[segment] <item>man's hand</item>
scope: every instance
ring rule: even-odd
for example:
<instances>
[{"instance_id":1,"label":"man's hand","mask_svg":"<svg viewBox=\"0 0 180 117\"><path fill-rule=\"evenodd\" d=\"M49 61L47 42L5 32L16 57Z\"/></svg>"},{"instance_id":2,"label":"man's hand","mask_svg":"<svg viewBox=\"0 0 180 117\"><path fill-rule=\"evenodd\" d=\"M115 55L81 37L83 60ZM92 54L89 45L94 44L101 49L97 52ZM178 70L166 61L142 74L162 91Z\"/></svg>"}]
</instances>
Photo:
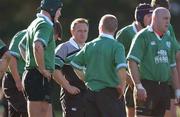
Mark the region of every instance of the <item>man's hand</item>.
<instances>
[{"instance_id":1,"label":"man's hand","mask_svg":"<svg viewBox=\"0 0 180 117\"><path fill-rule=\"evenodd\" d=\"M133 90L134 86L133 80L131 78L129 73L127 71L126 74L127 72L126 79L126 83L129 85L132 90Z\"/></svg>"},{"instance_id":2,"label":"man's hand","mask_svg":"<svg viewBox=\"0 0 180 117\"><path fill-rule=\"evenodd\" d=\"M119 97L121 98L121 96L123 96L125 91L126 83L122 83L124 84L120 84L117 86L117 90L120 95Z\"/></svg>"},{"instance_id":3,"label":"man's hand","mask_svg":"<svg viewBox=\"0 0 180 117\"><path fill-rule=\"evenodd\" d=\"M175 101L175 105L180 106L180 89L176 89L175 94L176 98Z\"/></svg>"},{"instance_id":4,"label":"man's hand","mask_svg":"<svg viewBox=\"0 0 180 117\"><path fill-rule=\"evenodd\" d=\"M135 87L134 88L134 92L137 100L144 101L146 101L147 95L146 91L140 82L138 85L137 83Z\"/></svg>"},{"instance_id":5,"label":"man's hand","mask_svg":"<svg viewBox=\"0 0 180 117\"><path fill-rule=\"evenodd\" d=\"M69 93L72 95L76 95L76 94L80 93L80 89L79 89L76 87L69 84L70 85L68 85L65 87L64 87L68 92Z\"/></svg>"},{"instance_id":6,"label":"man's hand","mask_svg":"<svg viewBox=\"0 0 180 117\"><path fill-rule=\"evenodd\" d=\"M50 71L45 69L39 69L41 68L38 69L41 74L46 78L49 80L51 79L51 75Z\"/></svg>"},{"instance_id":7,"label":"man's hand","mask_svg":"<svg viewBox=\"0 0 180 117\"><path fill-rule=\"evenodd\" d=\"M18 90L19 91L23 91L23 86L21 80L20 79L16 81L15 82L16 86Z\"/></svg>"}]
</instances>

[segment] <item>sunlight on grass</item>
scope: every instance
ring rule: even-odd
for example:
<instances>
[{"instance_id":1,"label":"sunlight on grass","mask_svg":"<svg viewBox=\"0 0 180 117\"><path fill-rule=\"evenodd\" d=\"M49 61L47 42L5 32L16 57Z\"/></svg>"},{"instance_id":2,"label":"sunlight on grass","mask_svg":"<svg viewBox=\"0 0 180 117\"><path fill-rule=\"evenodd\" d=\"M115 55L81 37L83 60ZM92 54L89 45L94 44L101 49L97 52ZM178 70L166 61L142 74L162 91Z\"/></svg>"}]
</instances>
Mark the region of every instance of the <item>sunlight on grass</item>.
<instances>
[{"instance_id":1,"label":"sunlight on grass","mask_svg":"<svg viewBox=\"0 0 180 117\"><path fill-rule=\"evenodd\" d=\"M177 110L177 117L180 117L180 107L178 107Z\"/></svg>"},{"instance_id":2,"label":"sunlight on grass","mask_svg":"<svg viewBox=\"0 0 180 117\"><path fill-rule=\"evenodd\" d=\"M62 115L61 111L57 110L55 110L55 117L62 117Z\"/></svg>"}]
</instances>

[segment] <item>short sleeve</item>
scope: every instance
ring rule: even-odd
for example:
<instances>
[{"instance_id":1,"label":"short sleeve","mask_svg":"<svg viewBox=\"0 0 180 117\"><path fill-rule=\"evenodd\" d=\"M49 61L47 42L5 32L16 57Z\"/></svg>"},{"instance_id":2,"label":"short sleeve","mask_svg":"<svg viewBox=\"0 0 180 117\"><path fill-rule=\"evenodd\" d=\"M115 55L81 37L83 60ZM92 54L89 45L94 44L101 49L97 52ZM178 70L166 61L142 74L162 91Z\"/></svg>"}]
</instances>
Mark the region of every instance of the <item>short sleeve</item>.
<instances>
[{"instance_id":1,"label":"short sleeve","mask_svg":"<svg viewBox=\"0 0 180 117\"><path fill-rule=\"evenodd\" d=\"M66 45L64 44L60 44L60 45L56 47L55 52L55 65L61 68L63 67L65 63L65 59L67 55L68 51L68 49Z\"/></svg>"},{"instance_id":2,"label":"short sleeve","mask_svg":"<svg viewBox=\"0 0 180 117\"><path fill-rule=\"evenodd\" d=\"M16 57L19 58L20 56L20 52L18 48L19 41L23 39L26 32L27 31L22 31L18 32L17 34L15 34L10 43L9 49L11 54Z\"/></svg>"},{"instance_id":3,"label":"short sleeve","mask_svg":"<svg viewBox=\"0 0 180 117\"><path fill-rule=\"evenodd\" d=\"M71 65L75 68L80 70L84 70L85 68L85 58L87 45L85 45L73 58L71 62Z\"/></svg>"},{"instance_id":4,"label":"short sleeve","mask_svg":"<svg viewBox=\"0 0 180 117\"><path fill-rule=\"evenodd\" d=\"M121 68L127 68L127 66L125 56L125 50L123 45L119 43L117 43L115 49L114 53L115 53L114 59L115 61L116 70L120 69Z\"/></svg>"},{"instance_id":5,"label":"short sleeve","mask_svg":"<svg viewBox=\"0 0 180 117\"><path fill-rule=\"evenodd\" d=\"M127 57L128 60L131 59L137 62L138 63L140 63L142 59L145 48L145 41L143 37L143 35L141 35L137 34L133 39L131 45L130 50Z\"/></svg>"},{"instance_id":6,"label":"short sleeve","mask_svg":"<svg viewBox=\"0 0 180 117\"><path fill-rule=\"evenodd\" d=\"M41 23L38 27L36 31L35 32L34 38L34 42L37 41L38 41L42 42L45 47L46 47L49 41L51 36L53 33L52 34L53 30L53 27L49 25L46 23Z\"/></svg>"}]
</instances>

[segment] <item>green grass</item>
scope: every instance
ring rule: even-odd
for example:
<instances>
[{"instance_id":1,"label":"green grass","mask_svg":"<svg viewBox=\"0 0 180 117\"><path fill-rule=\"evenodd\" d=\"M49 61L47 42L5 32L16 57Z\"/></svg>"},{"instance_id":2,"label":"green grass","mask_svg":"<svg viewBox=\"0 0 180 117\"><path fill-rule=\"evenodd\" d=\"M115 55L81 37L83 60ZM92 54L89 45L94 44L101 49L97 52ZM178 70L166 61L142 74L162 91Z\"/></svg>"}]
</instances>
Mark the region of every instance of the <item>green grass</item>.
<instances>
[{"instance_id":1,"label":"green grass","mask_svg":"<svg viewBox=\"0 0 180 117\"><path fill-rule=\"evenodd\" d=\"M57 110L55 110L55 117L62 117L62 115L61 111Z\"/></svg>"},{"instance_id":2,"label":"green grass","mask_svg":"<svg viewBox=\"0 0 180 117\"><path fill-rule=\"evenodd\" d=\"M177 117L180 117L180 107L178 107L177 110Z\"/></svg>"}]
</instances>

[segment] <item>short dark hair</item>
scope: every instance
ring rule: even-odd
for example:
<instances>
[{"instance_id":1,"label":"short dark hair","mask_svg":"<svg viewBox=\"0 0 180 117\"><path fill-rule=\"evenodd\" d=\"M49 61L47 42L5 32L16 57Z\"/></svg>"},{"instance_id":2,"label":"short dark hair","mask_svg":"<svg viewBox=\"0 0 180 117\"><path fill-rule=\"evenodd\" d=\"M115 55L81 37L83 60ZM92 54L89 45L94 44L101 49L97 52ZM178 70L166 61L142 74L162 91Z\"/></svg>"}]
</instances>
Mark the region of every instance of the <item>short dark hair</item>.
<instances>
[{"instance_id":1,"label":"short dark hair","mask_svg":"<svg viewBox=\"0 0 180 117\"><path fill-rule=\"evenodd\" d=\"M105 15L101 18L99 25L103 27L106 31L111 32L115 32L117 30L118 26L118 22L117 18L113 15L109 14Z\"/></svg>"},{"instance_id":2,"label":"short dark hair","mask_svg":"<svg viewBox=\"0 0 180 117\"><path fill-rule=\"evenodd\" d=\"M59 38L63 39L62 38L62 35L63 31L62 30L62 26L60 22L59 21L55 21L54 24L54 34L57 34Z\"/></svg>"},{"instance_id":3,"label":"short dark hair","mask_svg":"<svg viewBox=\"0 0 180 117\"><path fill-rule=\"evenodd\" d=\"M71 30L73 30L76 24L80 23L84 23L87 24L88 28L89 26L89 24L87 19L83 18L76 18L76 19L72 21L71 26L70 25Z\"/></svg>"}]
</instances>

